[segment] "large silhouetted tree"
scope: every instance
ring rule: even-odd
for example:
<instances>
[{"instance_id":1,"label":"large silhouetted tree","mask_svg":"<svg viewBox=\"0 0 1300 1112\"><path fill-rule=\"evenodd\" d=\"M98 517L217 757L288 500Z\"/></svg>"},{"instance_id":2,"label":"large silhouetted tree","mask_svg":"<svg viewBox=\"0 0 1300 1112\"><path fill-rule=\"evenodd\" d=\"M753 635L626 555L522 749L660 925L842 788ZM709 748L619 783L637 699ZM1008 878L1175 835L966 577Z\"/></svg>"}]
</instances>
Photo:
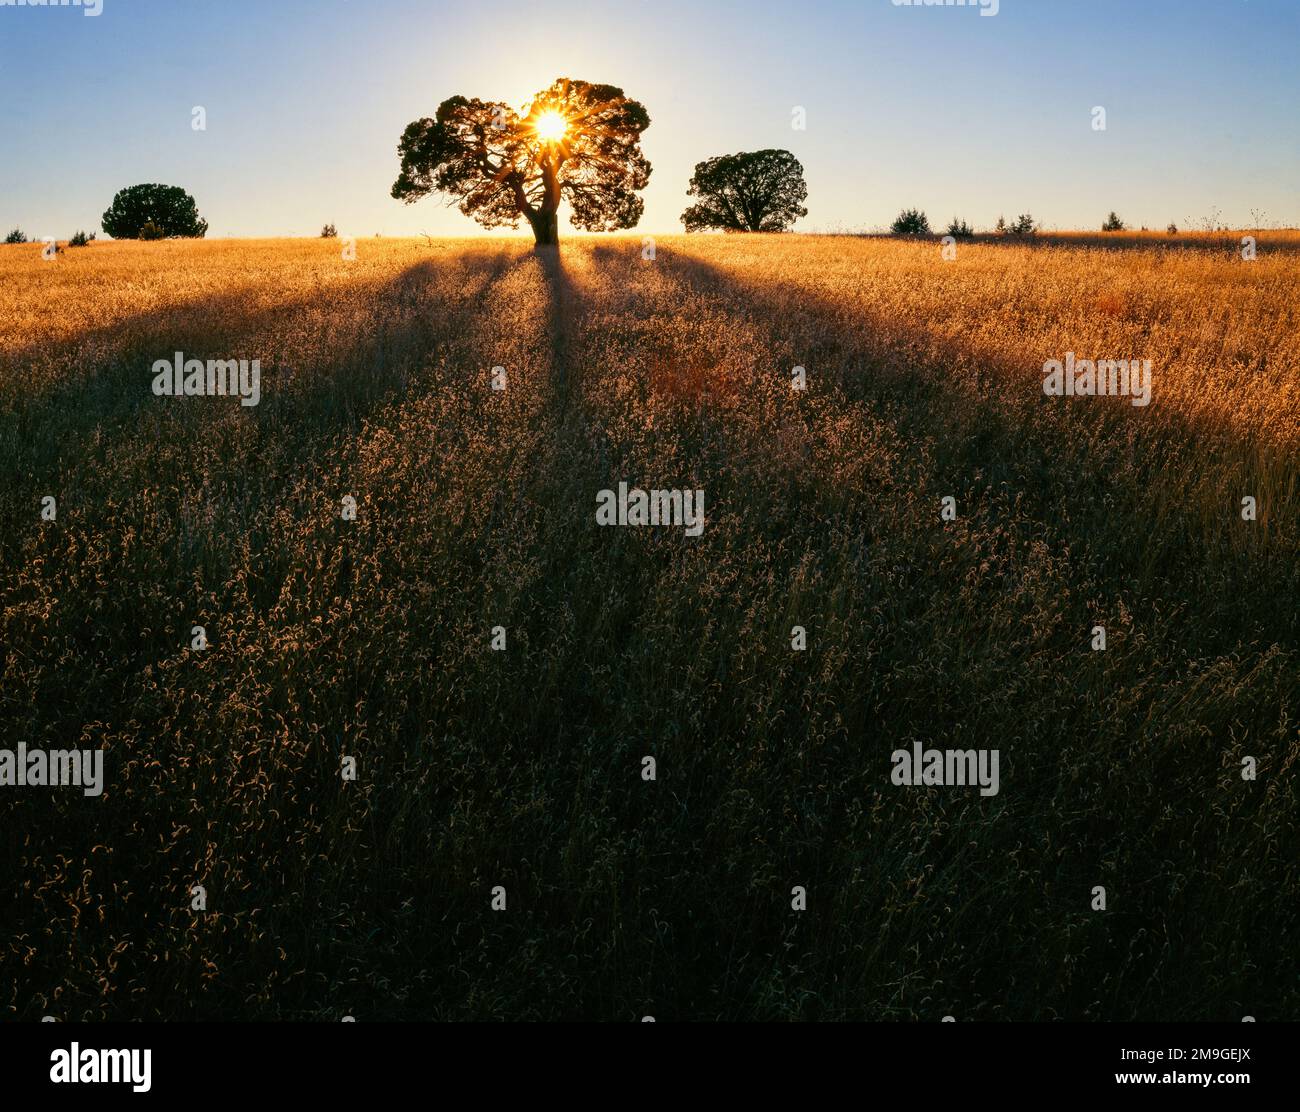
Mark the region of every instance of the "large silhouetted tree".
<instances>
[{"instance_id":1,"label":"large silhouetted tree","mask_svg":"<svg viewBox=\"0 0 1300 1112\"><path fill-rule=\"evenodd\" d=\"M646 187L652 169L640 148L640 135L650 125L647 110L617 87L559 78L519 115L506 104L454 96L441 103L434 119L424 118L407 125L400 142L401 170L391 196L410 203L436 191L448 194L463 213L486 227L517 226L521 217L529 220L538 246L558 243L558 212L562 199L569 200L572 224L587 231L611 231L636 226L645 205L638 192Z\"/></svg>"},{"instance_id":2,"label":"large silhouetted tree","mask_svg":"<svg viewBox=\"0 0 1300 1112\"><path fill-rule=\"evenodd\" d=\"M141 232L148 224L159 230L166 236L201 238L206 234L208 223L199 217L195 200L183 188L157 184L140 184L119 191L102 217L102 227L106 233L118 239L130 239L141 238Z\"/></svg>"},{"instance_id":3,"label":"large silhouetted tree","mask_svg":"<svg viewBox=\"0 0 1300 1112\"><path fill-rule=\"evenodd\" d=\"M808 212L802 205L808 195L802 166L790 151L775 149L721 156L697 164L687 194L700 199L681 217L687 232L713 229L760 232L785 231Z\"/></svg>"}]
</instances>

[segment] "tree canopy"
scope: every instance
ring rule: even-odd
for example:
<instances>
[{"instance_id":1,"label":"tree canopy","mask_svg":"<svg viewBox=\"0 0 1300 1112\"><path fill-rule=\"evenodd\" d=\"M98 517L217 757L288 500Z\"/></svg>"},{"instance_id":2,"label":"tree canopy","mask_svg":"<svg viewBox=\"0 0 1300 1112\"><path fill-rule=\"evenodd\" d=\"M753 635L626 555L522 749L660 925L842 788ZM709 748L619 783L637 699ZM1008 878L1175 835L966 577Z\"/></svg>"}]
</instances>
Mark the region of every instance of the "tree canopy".
<instances>
[{"instance_id":1,"label":"tree canopy","mask_svg":"<svg viewBox=\"0 0 1300 1112\"><path fill-rule=\"evenodd\" d=\"M200 218L194 198L180 187L155 184L139 184L119 191L102 217L103 231L117 239L141 239L141 231L151 224L150 237L155 239L154 229L160 230L163 236L202 238L206 233L209 224Z\"/></svg>"},{"instance_id":2,"label":"tree canopy","mask_svg":"<svg viewBox=\"0 0 1300 1112\"><path fill-rule=\"evenodd\" d=\"M777 148L719 156L697 164L687 194L700 199L681 216L687 232L715 229L730 231L770 232L787 230L808 211L802 206L808 195L802 166L791 152Z\"/></svg>"},{"instance_id":3,"label":"tree canopy","mask_svg":"<svg viewBox=\"0 0 1300 1112\"><path fill-rule=\"evenodd\" d=\"M454 96L442 102L434 116L409 123L400 140L401 170L390 194L408 204L435 192L448 194L461 211L485 227L517 227L521 218L528 220L539 245L558 243L558 211L562 200L569 200L571 223L586 231L610 231L635 227L643 213L644 201L638 194L648 183L651 167L640 147L640 135L651 123L646 109L617 87L561 78L535 97L521 115L504 103Z\"/></svg>"}]
</instances>

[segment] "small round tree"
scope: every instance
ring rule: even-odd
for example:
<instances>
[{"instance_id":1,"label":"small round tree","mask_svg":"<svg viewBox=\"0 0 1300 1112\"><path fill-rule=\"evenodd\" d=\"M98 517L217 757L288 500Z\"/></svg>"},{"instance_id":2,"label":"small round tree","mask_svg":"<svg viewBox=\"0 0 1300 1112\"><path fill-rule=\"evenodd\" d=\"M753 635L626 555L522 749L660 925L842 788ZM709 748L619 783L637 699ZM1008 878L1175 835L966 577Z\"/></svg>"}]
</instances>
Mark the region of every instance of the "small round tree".
<instances>
[{"instance_id":1,"label":"small round tree","mask_svg":"<svg viewBox=\"0 0 1300 1112\"><path fill-rule=\"evenodd\" d=\"M152 225L150 238L161 238L153 235L155 228L165 237L202 238L206 233L209 224L199 217L195 199L179 187L156 184L140 184L119 191L102 217L103 231L117 239L131 239L144 238L141 234L147 225Z\"/></svg>"},{"instance_id":2,"label":"small round tree","mask_svg":"<svg viewBox=\"0 0 1300 1112\"><path fill-rule=\"evenodd\" d=\"M785 231L808 212L802 205L808 195L802 166L791 152L778 148L715 157L697 164L687 194L700 199L680 217L687 232L715 229L727 231L767 232Z\"/></svg>"}]
</instances>

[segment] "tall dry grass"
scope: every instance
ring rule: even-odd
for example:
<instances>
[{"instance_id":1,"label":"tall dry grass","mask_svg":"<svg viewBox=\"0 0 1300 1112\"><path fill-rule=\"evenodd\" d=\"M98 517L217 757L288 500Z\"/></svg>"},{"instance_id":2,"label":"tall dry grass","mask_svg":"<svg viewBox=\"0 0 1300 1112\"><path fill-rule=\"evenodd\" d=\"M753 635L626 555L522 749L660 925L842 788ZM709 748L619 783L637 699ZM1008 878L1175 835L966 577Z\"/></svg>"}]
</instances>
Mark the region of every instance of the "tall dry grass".
<instances>
[{"instance_id":1,"label":"tall dry grass","mask_svg":"<svg viewBox=\"0 0 1300 1112\"><path fill-rule=\"evenodd\" d=\"M0 1002L10 1016L680 1018L1281 1018L1294 1012L1297 924L1297 413L1296 267L1264 233L1256 263L1208 247L967 244L946 264L932 242L747 236L660 240L652 263L635 239L573 240L551 259L515 240L361 241L353 264L319 241L99 244L40 263L39 248L0 248L0 280L17 295L0 321L0 427L5 744L105 746L105 797L27 788L0 793L8 874ZM705 489L706 533L595 527L595 492L619 483ZM1001 794L891 786L889 754L912 743L1002 750ZM150 364L173 353L262 359L263 402L152 397ZM1153 404L1043 397L1041 364L1070 350L1085 358L1152 358ZM360 781L340 782L340 754L359 758ZM206 624L212 647L189 651L190 625ZM57 523L39 521L43 494L59 498ZM189 911L194 883L208 888L208 912ZM356 523L339 520L344 493L361 503ZM790 651L791 626L808 628L809 651ZM791 886L807 887L809 911L790 911ZM1244 494L1259 498L1259 521L1240 520ZM491 886L507 887L509 910L490 911ZM1093 624L1108 628L1107 651L1089 651ZM789 390L792 366L807 367L808 391ZM488 388L493 365L507 367L508 391ZM496 625L508 629L508 652L488 651ZM958 521L939 520L943 496L957 498ZM645 754L657 756L659 780L640 779ZM1245 755L1258 759L1259 780L1240 780ZM1100 883L1111 910L1089 910Z\"/></svg>"}]
</instances>

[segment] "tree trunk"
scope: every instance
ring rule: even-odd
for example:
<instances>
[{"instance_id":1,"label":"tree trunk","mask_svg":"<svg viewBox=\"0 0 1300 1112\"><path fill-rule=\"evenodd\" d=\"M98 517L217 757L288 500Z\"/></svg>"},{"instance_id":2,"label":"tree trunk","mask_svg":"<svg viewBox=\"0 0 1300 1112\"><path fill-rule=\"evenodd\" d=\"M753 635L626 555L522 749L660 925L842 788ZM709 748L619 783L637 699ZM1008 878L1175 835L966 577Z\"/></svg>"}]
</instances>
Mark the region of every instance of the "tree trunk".
<instances>
[{"instance_id":1,"label":"tree trunk","mask_svg":"<svg viewBox=\"0 0 1300 1112\"><path fill-rule=\"evenodd\" d=\"M535 236L535 247L558 245L558 213L542 211L528 217Z\"/></svg>"},{"instance_id":2,"label":"tree trunk","mask_svg":"<svg viewBox=\"0 0 1300 1112\"><path fill-rule=\"evenodd\" d=\"M558 176L559 168L555 151L551 150L542 158L540 163L543 181L543 194L539 209L529 217L535 236L535 247L557 246L559 242L558 233L558 211L561 200L561 189Z\"/></svg>"}]
</instances>

